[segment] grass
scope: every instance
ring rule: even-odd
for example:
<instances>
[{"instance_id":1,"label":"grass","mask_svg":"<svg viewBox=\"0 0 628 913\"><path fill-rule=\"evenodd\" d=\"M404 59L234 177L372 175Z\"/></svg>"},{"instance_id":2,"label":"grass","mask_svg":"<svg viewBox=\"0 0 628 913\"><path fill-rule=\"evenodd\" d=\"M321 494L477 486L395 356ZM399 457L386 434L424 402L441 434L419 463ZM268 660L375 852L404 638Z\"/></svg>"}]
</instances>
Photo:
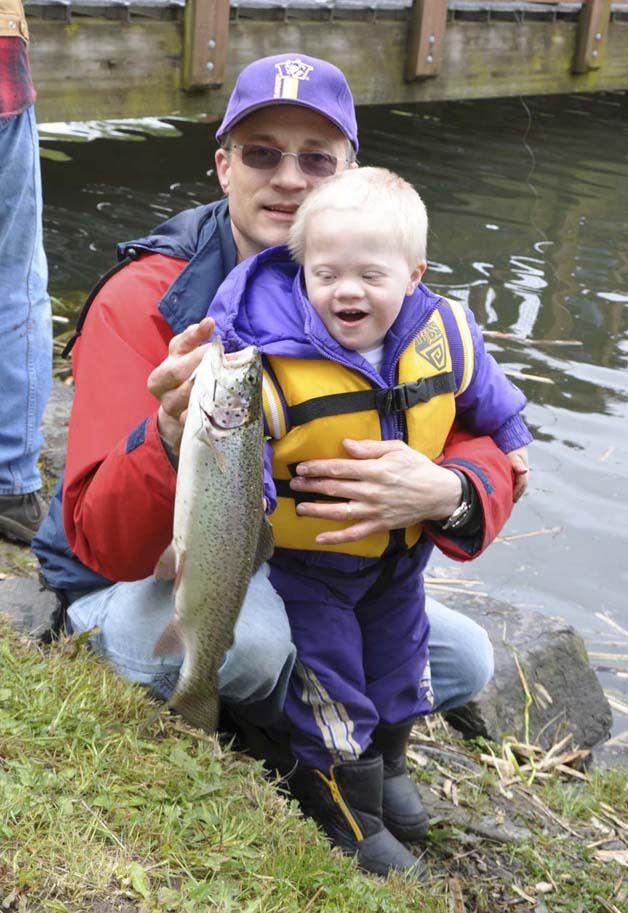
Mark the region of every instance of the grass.
<instances>
[{"instance_id":1,"label":"grass","mask_svg":"<svg viewBox=\"0 0 628 913\"><path fill-rule=\"evenodd\" d=\"M155 706L142 690L120 680L72 639L44 650L1 625L0 666L3 671L0 693L0 907L52 911L101 909L155 911L326 911L408 911L415 908L419 891L399 878L395 884L362 877L352 862L331 852L323 837L266 781L258 764L189 729L173 717L155 717ZM436 899L434 910L446 910L445 904Z\"/></svg>"},{"instance_id":2,"label":"grass","mask_svg":"<svg viewBox=\"0 0 628 913\"><path fill-rule=\"evenodd\" d=\"M85 649L84 639L66 639L45 648L15 633L0 616L0 911L12 913L372 913L623 913L628 910L628 792L626 771L593 771L582 781L543 764L548 758L523 746L461 742L441 719L417 729L410 752L411 765L433 822L423 856L430 878L425 884L408 883L399 875L386 881L361 874L352 862L331 849L323 837L266 778L260 765L170 716L160 715L144 690L122 681ZM0 540L0 576L33 576L37 565L30 551ZM56 362L58 377L65 378L68 368ZM53 483L43 472L48 492ZM59 348L68 330L56 339Z\"/></svg>"},{"instance_id":3,"label":"grass","mask_svg":"<svg viewBox=\"0 0 628 913\"><path fill-rule=\"evenodd\" d=\"M628 852L628 800L625 771L591 773L585 782L565 782L551 772L530 786L523 780L506 784L502 772L479 760L487 746L460 743L441 722L417 733L410 755L435 821L424 858L431 877L426 884L409 883L399 876L385 881L360 874L353 862L332 851L314 826L265 778L260 765L167 715L156 715L156 706L142 689L122 681L85 649L84 640L71 638L44 649L0 622L0 910L105 913L223 911L246 913L402 913L419 910L437 913L518 911L540 913L623 913L628 902L622 859ZM513 824L516 839L486 838L486 815L499 831L502 821ZM617 855L617 859L597 856L600 851Z\"/></svg>"}]
</instances>

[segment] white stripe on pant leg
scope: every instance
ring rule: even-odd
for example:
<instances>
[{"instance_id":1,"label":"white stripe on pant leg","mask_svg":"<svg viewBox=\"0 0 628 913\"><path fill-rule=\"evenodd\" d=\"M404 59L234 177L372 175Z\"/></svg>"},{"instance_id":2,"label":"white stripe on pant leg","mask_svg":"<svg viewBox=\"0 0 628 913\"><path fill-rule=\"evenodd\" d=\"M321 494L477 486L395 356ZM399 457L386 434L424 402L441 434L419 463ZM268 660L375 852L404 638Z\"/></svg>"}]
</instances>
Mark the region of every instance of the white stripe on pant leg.
<instances>
[{"instance_id":1,"label":"white stripe on pant leg","mask_svg":"<svg viewBox=\"0 0 628 913\"><path fill-rule=\"evenodd\" d=\"M321 733L325 746L336 760L341 761L356 759L362 754L361 746L353 737L354 723L350 718L345 706L339 702L334 702L312 669L297 661L295 669L303 684L303 689L301 697L304 703L311 707L315 721Z\"/></svg>"},{"instance_id":2,"label":"white stripe on pant leg","mask_svg":"<svg viewBox=\"0 0 628 913\"><path fill-rule=\"evenodd\" d=\"M432 685L431 668L429 659L428 659L424 668L422 676L419 684L421 689L426 689L425 698L433 709L434 705L434 694Z\"/></svg>"}]
</instances>

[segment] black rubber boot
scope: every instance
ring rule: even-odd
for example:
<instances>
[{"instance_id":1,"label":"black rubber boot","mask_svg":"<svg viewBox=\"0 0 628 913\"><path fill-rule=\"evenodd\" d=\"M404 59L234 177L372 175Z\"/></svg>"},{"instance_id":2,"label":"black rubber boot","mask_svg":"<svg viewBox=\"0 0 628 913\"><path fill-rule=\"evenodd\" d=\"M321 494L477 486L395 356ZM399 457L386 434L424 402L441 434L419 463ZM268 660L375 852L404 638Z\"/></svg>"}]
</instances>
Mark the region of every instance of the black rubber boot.
<instances>
[{"instance_id":1,"label":"black rubber boot","mask_svg":"<svg viewBox=\"0 0 628 913\"><path fill-rule=\"evenodd\" d=\"M421 862L401 843L396 839L384 825L382 818L383 764L380 754L371 754L354 761L335 764L326 772L300 765L290 779L290 786L304 813L315 820L334 845L340 847L347 855L356 855L360 867L374 874L385 876L392 870L400 870L417 879L423 878L425 873Z\"/></svg>"},{"instance_id":2,"label":"black rubber boot","mask_svg":"<svg viewBox=\"0 0 628 913\"><path fill-rule=\"evenodd\" d=\"M407 773L406 758L406 747L414 720L396 724L379 724L373 734L372 746L382 754L384 766L383 807L383 821L392 834L400 840L406 842L422 841L427 834L429 819L419 795L417 787Z\"/></svg>"}]
</instances>

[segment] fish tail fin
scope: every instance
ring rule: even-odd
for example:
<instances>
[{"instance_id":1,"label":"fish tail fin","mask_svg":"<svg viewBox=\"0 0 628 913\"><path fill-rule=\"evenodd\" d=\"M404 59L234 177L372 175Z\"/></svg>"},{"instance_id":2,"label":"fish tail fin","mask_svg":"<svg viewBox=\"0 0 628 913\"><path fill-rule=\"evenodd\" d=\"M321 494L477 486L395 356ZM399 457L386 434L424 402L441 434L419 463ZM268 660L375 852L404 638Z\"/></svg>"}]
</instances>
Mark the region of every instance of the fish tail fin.
<instances>
[{"instance_id":1,"label":"fish tail fin","mask_svg":"<svg viewBox=\"0 0 628 913\"><path fill-rule=\"evenodd\" d=\"M217 676L212 680L205 679L194 687L185 689L179 694L175 694L169 702L169 707L181 715L190 725L203 730L211 734L217 730L219 719L219 700L218 681Z\"/></svg>"}]
</instances>

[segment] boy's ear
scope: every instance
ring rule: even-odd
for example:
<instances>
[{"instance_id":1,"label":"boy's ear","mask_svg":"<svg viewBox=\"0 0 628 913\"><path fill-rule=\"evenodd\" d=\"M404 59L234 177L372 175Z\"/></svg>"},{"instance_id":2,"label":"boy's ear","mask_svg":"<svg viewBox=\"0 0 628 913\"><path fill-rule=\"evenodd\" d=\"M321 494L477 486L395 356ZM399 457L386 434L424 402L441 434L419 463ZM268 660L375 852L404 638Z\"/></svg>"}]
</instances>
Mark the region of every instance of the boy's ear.
<instances>
[{"instance_id":1,"label":"boy's ear","mask_svg":"<svg viewBox=\"0 0 628 913\"><path fill-rule=\"evenodd\" d=\"M406 290L406 295L410 295L414 293L419 284L426 269L427 265L425 262L421 262L412 272Z\"/></svg>"}]
</instances>

